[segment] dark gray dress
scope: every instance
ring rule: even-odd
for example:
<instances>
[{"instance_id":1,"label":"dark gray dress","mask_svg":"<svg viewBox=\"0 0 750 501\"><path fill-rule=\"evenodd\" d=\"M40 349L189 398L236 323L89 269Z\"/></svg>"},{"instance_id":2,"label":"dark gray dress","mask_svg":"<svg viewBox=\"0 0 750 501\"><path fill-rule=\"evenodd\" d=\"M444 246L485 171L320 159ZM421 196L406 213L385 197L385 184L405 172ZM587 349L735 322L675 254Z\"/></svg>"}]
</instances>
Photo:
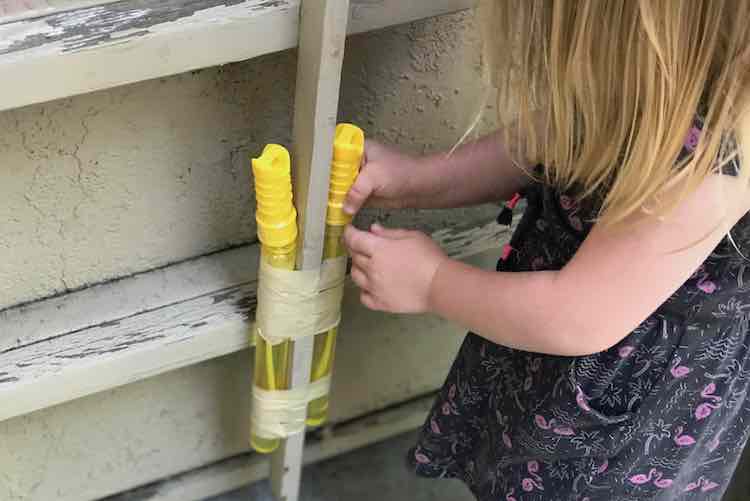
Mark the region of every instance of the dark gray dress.
<instances>
[{"instance_id":1,"label":"dark gray dress","mask_svg":"<svg viewBox=\"0 0 750 501\"><path fill-rule=\"evenodd\" d=\"M750 402L747 397L750 380L750 267L729 239L725 238L693 276L664 304L621 342L605 352L583 357L548 356L501 347L469 333L409 458L418 475L461 478L481 501L572 500L591 501L662 500L719 500L729 483L750 431ZM524 193L528 207L511 243L511 251L497 268L507 272L560 269L571 259L591 229L597 203L579 204L572 197L537 183ZM750 217L746 216L731 231L734 242L745 255L750 255ZM697 122L685 144L685 155L694 148L701 122Z\"/></svg>"}]
</instances>

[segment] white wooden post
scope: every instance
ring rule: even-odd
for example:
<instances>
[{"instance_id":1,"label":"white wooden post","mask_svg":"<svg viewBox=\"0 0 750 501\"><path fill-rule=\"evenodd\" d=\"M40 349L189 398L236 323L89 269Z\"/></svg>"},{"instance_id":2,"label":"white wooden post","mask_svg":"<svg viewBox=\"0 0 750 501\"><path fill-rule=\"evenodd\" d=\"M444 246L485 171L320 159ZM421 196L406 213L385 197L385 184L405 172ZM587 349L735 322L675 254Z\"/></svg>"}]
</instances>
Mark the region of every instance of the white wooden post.
<instances>
[{"instance_id":1,"label":"white wooden post","mask_svg":"<svg viewBox=\"0 0 750 501\"><path fill-rule=\"evenodd\" d=\"M298 269L308 269L318 267L322 259L325 227L325 219L334 134L336 125L341 75L349 13L349 0L302 0L300 12L300 27L292 154L295 204L298 211L301 247L298 256ZM271 480L274 496L280 501L297 501L299 496L305 433L298 433L284 441L272 458ZM310 337L295 342L293 357L291 387L309 384L314 339Z\"/></svg>"}]
</instances>

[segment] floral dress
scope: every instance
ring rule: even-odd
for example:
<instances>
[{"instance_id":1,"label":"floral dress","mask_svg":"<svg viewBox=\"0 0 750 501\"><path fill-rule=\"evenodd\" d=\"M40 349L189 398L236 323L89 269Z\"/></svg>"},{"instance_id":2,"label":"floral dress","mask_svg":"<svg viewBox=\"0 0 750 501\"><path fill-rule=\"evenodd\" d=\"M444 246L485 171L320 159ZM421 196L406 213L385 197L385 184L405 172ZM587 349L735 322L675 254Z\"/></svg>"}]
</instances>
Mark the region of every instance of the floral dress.
<instances>
[{"instance_id":1,"label":"floral dress","mask_svg":"<svg viewBox=\"0 0 750 501\"><path fill-rule=\"evenodd\" d=\"M750 216L745 216L692 276L666 302L627 337L607 351L584 357L551 356L515 350L492 343L472 333L467 336L422 431L417 446L409 453L409 462L420 476L462 478L480 501L575 500L586 501L719 500L729 483L750 432L750 332L750 263L737 250L750 254ZM570 260L588 234L597 206L577 203L573 197L537 183L525 191L527 210L497 270L507 272L560 269ZM694 148L700 122L686 141L684 155Z\"/></svg>"}]
</instances>

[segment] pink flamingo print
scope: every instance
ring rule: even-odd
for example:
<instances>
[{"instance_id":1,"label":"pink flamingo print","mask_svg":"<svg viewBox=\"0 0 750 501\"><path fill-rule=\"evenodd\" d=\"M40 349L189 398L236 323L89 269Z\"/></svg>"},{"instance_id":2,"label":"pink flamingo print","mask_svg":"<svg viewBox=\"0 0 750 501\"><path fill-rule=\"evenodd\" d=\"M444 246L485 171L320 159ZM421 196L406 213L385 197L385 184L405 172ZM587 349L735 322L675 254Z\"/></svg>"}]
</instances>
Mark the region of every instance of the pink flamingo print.
<instances>
[{"instance_id":1,"label":"pink flamingo print","mask_svg":"<svg viewBox=\"0 0 750 501\"><path fill-rule=\"evenodd\" d=\"M627 345L619 348L618 353L619 357L622 358L626 358L636 349L632 346L627 346Z\"/></svg>"},{"instance_id":2,"label":"pink flamingo print","mask_svg":"<svg viewBox=\"0 0 750 501\"><path fill-rule=\"evenodd\" d=\"M526 492L532 492L535 488L538 490L544 490L542 485L538 482L530 478L524 478L522 481L522 489Z\"/></svg>"},{"instance_id":3,"label":"pink flamingo print","mask_svg":"<svg viewBox=\"0 0 750 501\"><path fill-rule=\"evenodd\" d=\"M716 409L720 407L720 405L704 402L697 407L694 414L697 420L702 420L706 418Z\"/></svg>"},{"instance_id":4,"label":"pink flamingo print","mask_svg":"<svg viewBox=\"0 0 750 501\"><path fill-rule=\"evenodd\" d=\"M571 214L569 217L569 221L571 225L575 230L579 232L583 230L583 225L581 220L577 215Z\"/></svg>"},{"instance_id":5,"label":"pink flamingo print","mask_svg":"<svg viewBox=\"0 0 750 501\"><path fill-rule=\"evenodd\" d=\"M687 434L683 434L683 426L678 426L675 431L674 441L677 445L682 446L689 446L695 444L695 439L691 436Z\"/></svg>"},{"instance_id":6,"label":"pink flamingo print","mask_svg":"<svg viewBox=\"0 0 750 501\"><path fill-rule=\"evenodd\" d=\"M537 426L541 429L548 430L552 430L555 434L563 436L571 436L576 434L572 427L568 426L556 426L556 422L554 418L548 421L541 415L535 415L534 419Z\"/></svg>"},{"instance_id":7,"label":"pink flamingo print","mask_svg":"<svg viewBox=\"0 0 750 501\"><path fill-rule=\"evenodd\" d=\"M563 195L559 197L559 202L562 209L569 212L568 217L569 222L573 228L577 231L582 231L583 227L582 222L578 214L580 208L578 202L570 197Z\"/></svg>"},{"instance_id":8,"label":"pink flamingo print","mask_svg":"<svg viewBox=\"0 0 750 501\"><path fill-rule=\"evenodd\" d=\"M685 148L692 152L697 146L701 135L701 131L698 127L694 126L688 131L688 133L684 143Z\"/></svg>"},{"instance_id":9,"label":"pink flamingo print","mask_svg":"<svg viewBox=\"0 0 750 501\"><path fill-rule=\"evenodd\" d=\"M700 290L707 294L712 294L716 291L717 287L716 283L709 279L709 275L703 268L696 274L700 277L697 282L696 285Z\"/></svg>"},{"instance_id":10,"label":"pink flamingo print","mask_svg":"<svg viewBox=\"0 0 750 501\"><path fill-rule=\"evenodd\" d=\"M538 461L532 460L527 463L527 469L529 473L532 478L524 478L522 481L522 489L526 492L532 492L534 489L543 491L542 478L538 475L539 469L539 465Z\"/></svg>"},{"instance_id":11,"label":"pink flamingo print","mask_svg":"<svg viewBox=\"0 0 750 501\"><path fill-rule=\"evenodd\" d=\"M606 460L597 468L597 473L600 474L601 474L607 471L609 465L608 464L608 460L604 459Z\"/></svg>"},{"instance_id":12,"label":"pink flamingo print","mask_svg":"<svg viewBox=\"0 0 750 501\"><path fill-rule=\"evenodd\" d=\"M719 484L710 480L709 480L704 477L700 477L697 481L691 482L685 487L684 491L686 492L693 491L700 488L702 492L706 492L718 488Z\"/></svg>"},{"instance_id":13,"label":"pink flamingo print","mask_svg":"<svg viewBox=\"0 0 750 501\"><path fill-rule=\"evenodd\" d=\"M437 422L434 417L430 420L430 423L431 431L436 434L438 435L442 434L439 426Z\"/></svg>"},{"instance_id":14,"label":"pink flamingo print","mask_svg":"<svg viewBox=\"0 0 750 501\"><path fill-rule=\"evenodd\" d=\"M692 371L688 366L680 365L681 359L678 355L675 359L670 370L671 373L674 378L682 378L688 375Z\"/></svg>"},{"instance_id":15,"label":"pink flamingo print","mask_svg":"<svg viewBox=\"0 0 750 501\"><path fill-rule=\"evenodd\" d=\"M717 288L716 284L712 281L704 279L702 279L697 283L697 287L702 291L708 294L713 294Z\"/></svg>"},{"instance_id":16,"label":"pink flamingo print","mask_svg":"<svg viewBox=\"0 0 750 501\"><path fill-rule=\"evenodd\" d=\"M706 479L701 487L701 492L706 492L716 488L719 487L719 484L715 482Z\"/></svg>"},{"instance_id":17,"label":"pink flamingo print","mask_svg":"<svg viewBox=\"0 0 750 501\"><path fill-rule=\"evenodd\" d=\"M425 455L424 454L419 452L415 452L415 459L418 463L423 464L428 464L430 463L430 459Z\"/></svg>"},{"instance_id":18,"label":"pink flamingo print","mask_svg":"<svg viewBox=\"0 0 750 501\"><path fill-rule=\"evenodd\" d=\"M502 440L504 444L508 449L512 449L512 444L511 440L509 436L506 432L503 432L502 435Z\"/></svg>"},{"instance_id":19,"label":"pink flamingo print","mask_svg":"<svg viewBox=\"0 0 750 501\"><path fill-rule=\"evenodd\" d=\"M715 383L709 383L701 392L701 397L712 402L702 402L696 409L694 415L697 420L701 420L706 418L716 409L720 407L722 398L714 394L716 387Z\"/></svg>"},{"instance_id":20,"label":"pink flamingo print","mask_svg":"<svg viewBox=\"0 0 750 501\"><path fill-rule=\"evenodd\" d=\"M539 415L535 415L534 419L537 426L542 429L549 430L550 426L547 421L543 416Z\"/></svg>"},{"instance_id":21,"label":"pink flamingo print","mask_svg":"<svg viewBox=\"0 0 750 501\"><path fill-rule=\"evenodd\" d=\"M652 479L654 485L659 488L667 488L671 486L674 480L662 478L663 473L655 469L651 469L648 474L639 474L632 476L628 479L633 485L643 485L652 482Z\"/></svg>"},{"instance_id":22,"label":"pink flamingo print","mask_svg":"<svg viewBox=\"0 0 750 501\"><path fill-rule=\"evenodd\" d=\"M721 397L714 394L716 390L716 386L715 383L709 383L701 392L701 396L705 399L709 399L715 402L721 402Z\"/></svg>"},{"instance_id":23,"label":"pink flamingo print","mask_svg":"<svg viewBox=\"0 0 750 501\"><path fill-rule=\"evenodd\" d=\"M580 386L577 386L576 401L580 408L587 412L591 412L591 408L587 402L588 398L583 392Z\"/></svg>"}]
</instances>

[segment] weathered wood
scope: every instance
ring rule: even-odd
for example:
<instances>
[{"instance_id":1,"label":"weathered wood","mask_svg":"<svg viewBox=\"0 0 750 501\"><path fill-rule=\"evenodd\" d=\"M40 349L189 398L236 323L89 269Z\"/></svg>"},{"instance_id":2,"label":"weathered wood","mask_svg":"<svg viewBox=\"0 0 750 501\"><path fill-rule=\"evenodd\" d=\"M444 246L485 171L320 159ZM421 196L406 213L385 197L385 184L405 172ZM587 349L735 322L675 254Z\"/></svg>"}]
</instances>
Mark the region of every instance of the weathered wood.
<instances>
[{"instance_id":1,"label":"weathered wood","mask_svg":"<svg viewBox=\"0 0 750 501\"><path fill-rule=\"evenodd\" d=\"M0 24L3 24L24 19L29 19L39 17L46 15L57 14L67 11L88 7L102 5L116 2L121 0L6 0L0 2Z\"/></svg>"},{"instance_id":2,"label":"weathered wood","mask_svg":"<svg viewBox=\"0 0 750 501\"><path fill-rule=\"evenodd\" d=\"M61 310L76 320L73 325L83 326L72 331L42 330L43 337L24 345L0 349L0 421L87 395L109 389L246 348L250 342L249 330L254 313L258 255L258 247L254 245L228 251L36 303L4 312L5 318L11 318L14 332L23 332L25 325L37 330L45 317L54 318ZM469 227L438 231L433 236L451 256L464 258L497 248L508 235L507 229L491 221ZM130 301L131 295L147 289L150 284L162 284L159 293L146 297L143 302ZM63 329L69 324L61 322L50 324Z\"/></svg>"},{"instance_id":3,"label":"weathered wood","mask_svg":"<svg viewBox=\"0 0 750 501\"><path fill-rule=\"evenodd\" d=\"M249 452L249 419L251 400L248 389L253 371L253 350L243 350L236 353L170 371L139 381L5 421L0 421L0 499L31 501L92 501ZM341 331L338 342L331 397L330 424L344 423L429 393L439 388L465 333L464 329L429 315L387 315L367 310L359 304L356 286L347 285ZM487 269L492 268L501 250L496 247L466 261ZM131 364L139 365L139 357L130 357Z\"/></svg>"},{"instance_id":4,"label":"weathered wood","mask_svg":"<svg viewBox=\"0 0 750 501\"><path fill-rule=\"evenodd\" d=\"M114 2L94 2L96 5L69 10L62 7L45 14L43 9L28 9L25 15L15 12L0 20L0 79L3 83L3 92L0 96L0 110L7 109L211 66L248 59L264 54L292 48L297 45L299 0L122 0ZM350 32L361 32L471 7L472 0L359 0L352 7Z\"/></svg>"},{"instance_id":5,"label":"weathered wood","mask_svg":"<svg viewBox=\"0 0 750 501\"><path fill-rule=\"evenodd\" d=\"M239 488L266 478L269 474L268 462L262 457L251 453L235 457L128 492L109 498L105 501L128 501L135 499L142 501L200 501ZM333 428L321 439L310 440L305 449L303 459L305 465L313 464L387 439L414 430L422 424L435 398L431 395L407 403L374 413Z\"/></svg>"},{"instance_id":6,"label":"weathered wood","mask_svg":"<svg viewBox=\"0 0 750 501\"><path fill-rule=\"evenodd\" d=\"M300 230L298 260L298 268L304 270L319 267L323 256L325 223L334 135L335 131L349 11L349 0L302 0L300 18L298 60L293 131L294 191ZM302 471L305 434L301 431L286 438L272 456L271 469L271 483L275 498L280 501L298 501ZM314 337L295 340L292 357L291 372L291 389L309 385L313 357Z\"/></svg>"},{"instance_id":7,"label":"weathered wood","mask_svg":"<svg viewBox=\"0 0 750 501\"><path fill-rule=\"evenodd\" d=\"M148 311L255 280L256 274L255 268L246 264L257 261L257 249L251 246L227 251L215 255L201 257L111 282L93 286L67 294L6 309L0 311L0 353L12 348L41 342L65 333L74 332Z\"/></svg>"}]
</instances>

